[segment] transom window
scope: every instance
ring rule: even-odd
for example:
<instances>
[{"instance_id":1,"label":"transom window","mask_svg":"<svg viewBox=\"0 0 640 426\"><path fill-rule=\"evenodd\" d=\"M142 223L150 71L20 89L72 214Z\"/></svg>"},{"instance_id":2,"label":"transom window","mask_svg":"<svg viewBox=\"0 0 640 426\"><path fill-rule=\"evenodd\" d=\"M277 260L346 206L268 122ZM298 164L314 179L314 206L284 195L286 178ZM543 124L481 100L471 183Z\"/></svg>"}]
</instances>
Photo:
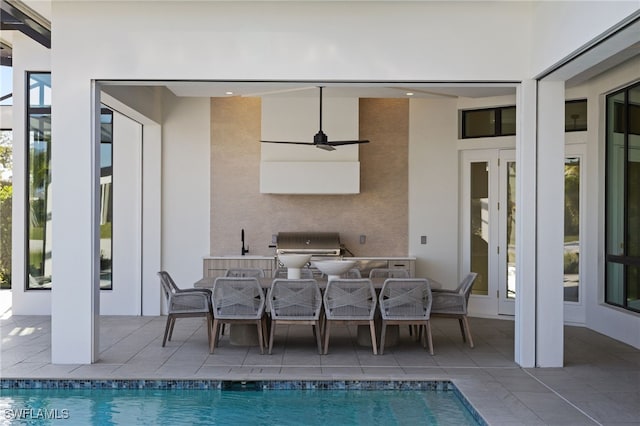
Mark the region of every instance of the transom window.
<instances>
[{"instance_id":1,"label":"transom window","mask_svg":"<svg viewBox=\"0 0 640 426\"><path fill-rule=\"evenodd\" d=\"M479 109L461 111L461 139L471 138L509 136L516 134L516 106L506 106L504 107L498 107Z\"/></svg>"},{"instance_id":2,"label":"transom window","mask_svg":"<svg viewBox=\"0 0 640 426\"><path fill-rule=\"evenodd\" d=\"M581 99L577 100L565 101L565 132L583 131L587 130L587 99Z\"/></svg>"}]
</instances>

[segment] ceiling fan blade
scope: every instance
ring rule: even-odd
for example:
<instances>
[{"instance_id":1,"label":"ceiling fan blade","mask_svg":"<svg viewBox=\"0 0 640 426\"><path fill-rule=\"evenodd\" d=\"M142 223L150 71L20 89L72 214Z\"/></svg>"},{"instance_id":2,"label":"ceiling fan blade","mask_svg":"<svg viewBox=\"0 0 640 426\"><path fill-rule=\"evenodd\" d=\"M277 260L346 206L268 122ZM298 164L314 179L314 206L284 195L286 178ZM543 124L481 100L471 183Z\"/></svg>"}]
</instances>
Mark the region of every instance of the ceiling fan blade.
<instances>
[{"instance_id":1,"label":"ceiling fan blade","mask_svg":"<svg viewBox=\"0 0 640 426\"><path fill-rule=\"evenodd\" d=\"M369 143L369 140L352 140L350 141L329 141L328 144L334 146L348 145L357 144L362 144Z\"/></svg>"},{"instance_id":2,"label":"ceiling fan blade","mask_svg":"<svg viewBox=\"0 0 640 426\"><path fill-rule=\"evenodd\" d=\"M274 141L262 140L259 142L264 143L284 144L289 144L308 145L314 145L313 143L309 142L305 142L285 141Z\"/></svg>"}]
</instances>

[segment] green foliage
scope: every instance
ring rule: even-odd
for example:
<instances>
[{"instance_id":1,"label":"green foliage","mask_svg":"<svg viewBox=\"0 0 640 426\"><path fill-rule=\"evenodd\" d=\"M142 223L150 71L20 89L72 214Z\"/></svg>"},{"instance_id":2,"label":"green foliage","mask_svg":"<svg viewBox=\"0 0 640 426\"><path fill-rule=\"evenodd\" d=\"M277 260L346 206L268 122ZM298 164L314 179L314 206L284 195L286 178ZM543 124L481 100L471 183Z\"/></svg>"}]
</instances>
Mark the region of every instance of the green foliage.
<instances>
[{"instance_id":1,"label":"green foliage","mask_svg":"<svg viewBox=\"0 0 640 426\"><path fill-rule=\"evenodd\" d=\"M0 288L11 288L11 252L12 206L12 186L10 182L0 182Z\"/></svg>"},{"instance_id":2,"label":"green foliage","mask_svg":"<svg viewBox=\"0 0 640 426\"><path fill-rule=\"evenodd\" d=\"M6 183L0 182L0 202L13 199L12 198L12 187L11 183Z\"/></svg>"},{"instance_id":3,"label":"green foliage","mask_svg":"<svg viewBox=\"0 0 640 426\"><path fill-rule=\"evenodd\" d=\"M100 227L100 238L104 239L108 239L112 238L112 222L108 222L103 224Z\"/></svg>"},{"instance_id":4,"label":"green foliage","mask_svg":"<svg viewBox=\"0 0 640 426\"><path fill-rule=\"evenodd\" d=\"M565 171L565 234L578 235L579 233L579 201L580 193L579 189L580 181L580 165L579 164L565 164Z\"/></svg>"},{"instance_id":5,"label":"green foliage","mask_svg":"<svg viewBox=\"0 0 640 426\"><path fill-rule=\"evenodd\" d=\"M575 252L564 252L564 274L579 274L579 253Z\"/></svg>"},{"instance_id":6,"label":"green foliage","mask_svg":"<svg viewBox=\"0 0 640 426\"><path fill-rule=\"evenodd\" d=\"M7 169L11 169L12 167L12 153L11 146L8 146L0 145L0 166L1 166Z\"/></svg>"}]
</instances>

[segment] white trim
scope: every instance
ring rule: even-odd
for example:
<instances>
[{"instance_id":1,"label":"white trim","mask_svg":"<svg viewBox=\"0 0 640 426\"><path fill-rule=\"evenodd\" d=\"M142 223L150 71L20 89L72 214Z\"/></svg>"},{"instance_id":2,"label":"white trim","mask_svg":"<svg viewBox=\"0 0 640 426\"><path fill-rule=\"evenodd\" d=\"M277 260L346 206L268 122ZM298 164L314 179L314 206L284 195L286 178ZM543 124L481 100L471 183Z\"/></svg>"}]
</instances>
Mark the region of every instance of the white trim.
<instances>
[{"instance_id":1,"label":"white trim","mask_svg":"<svg viewBox=\"0 0 640 426\"><path fill-rule=\"evenodd\" d=\"M516 257L518 265L516 272L516 291L517 295L515 310L515 339L514 344L515 360L520 366L528 368L536 367L536 275L536 249L537 245L536 236L537 223L536 218L537 200L535 196L537 181L537 130L536 126L537 112L537 82L530 80L526 80L517 88L516 95L517 114L516 159L518 166L518 172L516 178L516 204L518 208L516 212L516 234L521 237L516 246Z\"/></svg>"}]
</instances>

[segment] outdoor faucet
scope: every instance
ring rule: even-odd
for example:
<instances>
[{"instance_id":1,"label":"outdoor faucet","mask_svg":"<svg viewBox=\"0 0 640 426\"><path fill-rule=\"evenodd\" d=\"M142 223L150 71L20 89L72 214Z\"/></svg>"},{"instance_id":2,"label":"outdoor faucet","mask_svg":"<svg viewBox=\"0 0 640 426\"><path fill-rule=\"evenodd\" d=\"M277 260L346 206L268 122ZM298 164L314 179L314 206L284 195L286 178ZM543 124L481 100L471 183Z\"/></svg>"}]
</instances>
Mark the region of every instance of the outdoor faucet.
<instances>
[{"instance_id":1,"label":"outdoor faucet","mask_svg":"<svg viewBox=\"0 0 640 426\"><path fill-rule=\"evenodd\" d=\"M249 248L247 244L247 248L245 250L245 238L244 229L242 229L241 232L241 238L242 244L241 255L243 256L247 253L249 252Z\"/></svg>"}]
</instances>

